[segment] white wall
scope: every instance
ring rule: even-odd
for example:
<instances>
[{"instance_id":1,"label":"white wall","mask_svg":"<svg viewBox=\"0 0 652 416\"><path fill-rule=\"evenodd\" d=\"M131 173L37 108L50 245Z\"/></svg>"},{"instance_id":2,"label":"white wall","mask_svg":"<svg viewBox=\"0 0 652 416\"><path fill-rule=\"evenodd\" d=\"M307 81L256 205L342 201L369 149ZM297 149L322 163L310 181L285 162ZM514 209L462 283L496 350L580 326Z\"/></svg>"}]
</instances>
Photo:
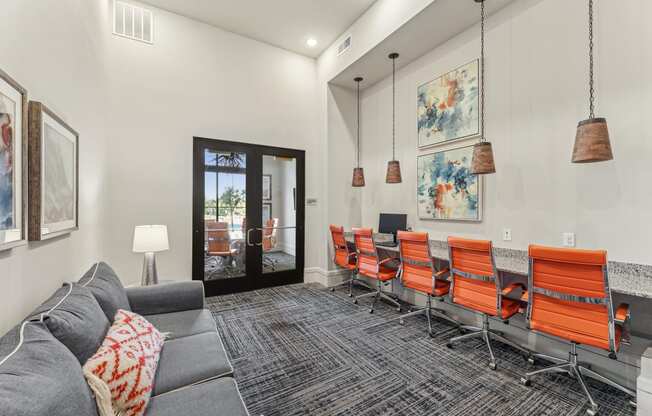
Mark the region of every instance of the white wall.
<instances>
[{"instance_id":1,"label":"white wall","mask_svg":"<svg viewBox=\"0 0 652 416\"><path fill-rule=\"evenodd\" d=\"M0 67L28 90L30 99L42 101L80 133L80 183L79 196L80 230L68 236L13 249L0 253L0 335L15 325L65 281L76 281L103 253L106 232L107 192L109 187L106 162L107 140L105 117L107 110L107 100L105 92L106 74L104 68L105 39L99 22L104 22L108 13L107 7L99 3L82 0L69 0L29 2L29 6L22 0L3 0L2 5L2 23L0 30Z\"/></svg>"},{"instance_id":2,"label":"white wall","mask_svg":"<svg viewBox=\"0 0 652 416\"><path fill-rule=\"evenodd\" d=\"M316 61L167 12L155 10L155 45L148 45L117 38L110 43L110 83L111 95L109 165L111 173L110 206L111 234L106 236L107 258L128 283L139 282L141 256L131 253L132 228L137 224L159 223L168 225L171 250L158 256L159 275L169 279L191 279L192 177L192 137L197 136L302 149L306 150L306 195L323 195L318 185L325 164L319 152L318 111L315 95L317 83ZM306 267L316 267L326 244L317 237L321 228L322 205L306 209Z\"/></svg>"},{"instance_id":3,"label":"white wall","mask_svg":"<svg viewBox=\"0 0 652 416\"><path fill-rule=\"evenodd\" d=\"M361 190L361 224L376 227L379 212L408 212L409 225L442 239L451 234L494 239L498 246L525 249L529 243L560 245L562 231L576 232L578 247L609 249L609 259L652 264L649 235L652 230L652 194L648 191L652 173L649 162L652 151L652 133L647 126L648 115L652 112L652 85L645 81L652 70L652 29L646 21L652 14L652 4L644 0L631 0L625 8L614 2L601 2L596 7L596 36L597 114L608 118L615 157L613 162L573 166L570 160L577 122L587 117L587 58L586 7L584 3L559 0L526 0L517 2L490 18L487 37L487 138L493 142L498 173L485 177L484 221L477 223L418 221L416 209L416 90L417 86L479 56L479 29L473 28L407 66L397 73L397 158L401 161L403 181L400 185L384 184L386 164L391 157L391 77L364 91L362 109L363 150L362 159L368 185ZM330 135L331 130L342 129L342 121L332 124L331 111L336 111L329 105L329 146L345 153L354 151L353 135ZM329 186L329 207L349 202L348 196L340 199L334 189L350 186L350 177L343 175L335 185ZM331 158L328 171L350 171L353 166L349 159ZM339 93L334 104L339 108L350 106L352 98ZM501 242L502 227L512 228L513 242ZM334 215L329 211L329 221L348 222L352 218ZM442 148L473 144L472 140L452 144Z\"/></svg>"}]
</instances>

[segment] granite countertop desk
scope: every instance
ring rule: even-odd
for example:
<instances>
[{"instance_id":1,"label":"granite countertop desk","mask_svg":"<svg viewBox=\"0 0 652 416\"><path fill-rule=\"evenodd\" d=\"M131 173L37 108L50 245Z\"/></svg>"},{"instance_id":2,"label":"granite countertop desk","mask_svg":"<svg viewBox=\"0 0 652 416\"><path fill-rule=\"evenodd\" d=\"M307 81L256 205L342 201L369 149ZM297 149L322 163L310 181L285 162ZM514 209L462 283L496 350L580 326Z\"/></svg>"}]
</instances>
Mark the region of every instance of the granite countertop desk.
<instances>
[{"instance_id":1,"label":"granite countertop desk","mask_svg":"<svg viewBox=\"0 0 652 416\"><path fill-rule=\"evenodd\" d=\"M609 281L612 292L633 296L652 299L652 266L610 261L609 266ZM494 247L494 252L496 267L500 272L524 276L528 276L528 258L527 251ZM438 240L430 240L432 258L445 261L450 260L446 242ZM395 257L398 255L398 247L377 246L378 250L382 250ZM389 240L386 235L376 235L375 240L380 242ZM352 234L346 233L347 240L353 241Z\"/></svg>"}]
</instances>

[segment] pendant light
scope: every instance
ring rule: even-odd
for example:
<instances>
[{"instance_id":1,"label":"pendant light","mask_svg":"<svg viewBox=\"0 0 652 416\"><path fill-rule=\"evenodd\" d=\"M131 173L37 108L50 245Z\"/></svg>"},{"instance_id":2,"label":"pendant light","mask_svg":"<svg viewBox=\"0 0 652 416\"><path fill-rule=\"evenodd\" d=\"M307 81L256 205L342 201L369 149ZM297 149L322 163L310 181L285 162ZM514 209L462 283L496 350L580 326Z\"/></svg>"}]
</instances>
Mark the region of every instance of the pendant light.
<instances>
[{"instance_id":1,"label":"pendant light","mask_svg":"<svg viewBox=\"0 0 652 416\"><path fill-rule=\"evenodd\" d=\"M399 161L395 157L395 86L396 60L400 55L397 53L392 53L388 56L392 61L393 68L392 77L392 93L393 97L392 106L393 113L392 114L392 160L388 162L386 177L386 183L390 184L401 183L402 181L400 166Z\"/></svg>"},{"instance_id":2,"label":"pendant light","mask_svg":"<svg viewBox=\"0 0 652 416\"><path fill-rule=\"evenodd\" d=\"M609 136L607 123L605 118L595 118L594 109L595 92L594 87L593 30L593 0L589 0L589 109L589 118L579 122L572 156L572 163L588 163L612 160L613 156Z\"/></svg>"},{"instance_id":3,"label":"pendant light","mask_svg":"<svg viewBox=\"0 0 652 416\"><path fill-rule=\"evenodd\" d=\"M353 171L353 175L352 184L353 187L364 187L365 185L364 173L363 168L360 167L360 83L364 79L361 77L357 77L353 79L357 84L357 164Z\"/></svg>"},{"instance_id":4,"label":"pendant light","mask_svg":"<svg viewBox=\"0 0 652 416\"><path fill-rule=\"evenodd\" d=\"M474 1L481 4L481 55L480 59L481 77L481 122L480 142L474 145L473 154L471 165L471 173L476 174L486 174L495 173L495 166L493 154L492 144L486 140L485 133L485 45L485 7L484 0L476 0Z\"/></svg>"}]
</instances>

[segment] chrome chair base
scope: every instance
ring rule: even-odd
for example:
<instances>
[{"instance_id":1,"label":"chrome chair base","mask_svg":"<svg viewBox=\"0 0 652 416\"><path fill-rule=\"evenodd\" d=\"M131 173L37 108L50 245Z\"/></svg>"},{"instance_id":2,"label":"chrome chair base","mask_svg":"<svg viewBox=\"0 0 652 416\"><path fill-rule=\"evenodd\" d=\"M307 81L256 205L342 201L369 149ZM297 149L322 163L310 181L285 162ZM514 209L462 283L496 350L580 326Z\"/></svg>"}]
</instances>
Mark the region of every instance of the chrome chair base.
<instances>
[{"instance_id":1,"label":"chrome chair base","mask_svg":"<svg viewBox=\"0 0 652 416\"><path fill-rule=\"evenodd\" d=\"M598 414L599 408L588 388L584 377L589 377L606 384L623 392L631 397L636 398L636 393L601 375L591 370L588 366L578 362L577 355L576 344L571 342L571 349L568 360L564 360L552 357L537 354L536 357L540 357L553 362L554 364L548 367L527 373L521 380L524 385L528 386L532 385L530 379L535 375L552 372L559 372L566 373L578 380L589 402L589 409L587 409L587 415L594 416ZM630 404L636 408L636 401L631 399Z\"/></svg>"},{"instance_id":2,"label":"chrome chair base","mask_svg":"<svg viewBox=\"0 0 652 416\"><path fill-rule=\"evenodd\" d=\"M431 319L433 315L437 318L439 318L453 324L456 327L460 327L459 323L448 316L444 310L432 307L432 299L431 295L427 295L427 303L425 308L419 308L414 310L410 310L408 313L403 315L398 318L400 324L404 324L404 319L410 317L425 314L427 319L428 325L428 333L430 337L434 337L435 335L433 332Z\"/></svg>"},{"instance_id":3,"label":"chrome chair base","mask_svg":"<svg viewBox=\"0 0 652 416\"><path fill-rule=\"evenodd\" d=\"M378 285L375 291L363 294L355 297L353 303L358 305L358 300L364 298L373 296L374 298L368 313L374 313L374 308L378 300L381 299L385 300L388 303L396 307L396 309L399 313L401 310L401 306L399 302L395 298L388 295L382 291L382 285L384 283L377 279Z\"/></svg>"},{"instance_id":4,"label":"chrome chair base","mask_svg":"<svg viewBox=\"0 0 652 416\"><path fill-rule=\"evenodd\" d=\"M348 297L353 297L352 289L354 284L372 290L374 290L362 280L356 277L358 275L352 272L351 278L344 281L335 285L330 287L330 292L334 292L337 287L348 285L349 289Z\"/></svg>"},{"instance_id":5,"label":"chrome chair base","mask_svg":"<svg viewBox=\"0 0 652 416\"><path fill-rule=\"evenodd\" d=\"M450 339L446 345L449 348L453 348L453 344L465 340L475 338L482 338L485 342L490 355L490 361L489 368L496 371L497 367L496 360L491 342L491 339L510 346L515 349L523 353L529 361L531 356L531 352L504 337L502 332L490 329L489 324L489 316L483 313L483 324L482 328L466 325L461 325L460 328L463 331L468 331L469 333Z\"/></svg>"}]
</instances>

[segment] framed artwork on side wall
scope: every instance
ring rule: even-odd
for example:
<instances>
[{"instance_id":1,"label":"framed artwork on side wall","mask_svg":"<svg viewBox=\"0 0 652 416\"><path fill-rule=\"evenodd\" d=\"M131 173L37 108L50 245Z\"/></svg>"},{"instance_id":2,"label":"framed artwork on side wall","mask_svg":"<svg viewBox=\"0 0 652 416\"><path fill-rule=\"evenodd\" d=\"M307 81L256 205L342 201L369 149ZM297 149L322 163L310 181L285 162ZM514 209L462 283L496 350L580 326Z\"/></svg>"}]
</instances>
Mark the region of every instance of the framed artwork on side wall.
<instances>
[{"instance_id":1,"label":"framed artwork on side wall","mask_svg":"<svg viewBox=\"0 0 652 416\"><path fill-rule=\"evenodd\" d=\"M69 233L78 229L78 156L79 134L41 103L32 101L29 104L29 147L28 151L29 167L29 241L39 241Z\"/></svg>"},{"instance_id":2,"label":"framed artwork on side wall","mask_svg":"<svg viewBox=\"0 0 652 416\"><path fill-rule=\"evenodd\" d=\"M454 140L476 136L480 134L479 89L479 61L475 60L422 85L417 88L417 112L418 146L420 148Z\"/></svg>"},{"instance_id":3,"label":"framed artwork on side wall","mask_svg":"<svg viewBox=\"0 0 652 416\"><path fill-rule=\"evenodd\" d=\"M263 203L262 212L262 222L263 226L266 226L267 221L272 218L272 204L270 203Z\"/></svg>"},{"instance_id":4,"label":"framed artwork on side wall","mask_svg":"<svg viewBox=\"0 0 652 416\"><path fill-rule=\"evenodd\" d=\"M417 162L417 195L418 215L420 219L463 221L482 221L482 175L472 175L470 169L473 152L473 146L468 146L419 156Z\"/></svg>"},{"instance_id":5,"label":"framed artwork on side wall","mask_svg":"<svg viewBox=\"0 0 652 416\"><path fill-rule=\"evenodd\" d=\"M267 201L272 199L272 193L271 189L272 185L272 175L265 174L264 176L263 174L263 181L262 198Z\"/></svg>"},{"instance_id":6,"label":"framed artwork on side wall","mask_svg":"<svg viewBox=\"0 0 652 416\"><path fill-rule=\"evenodd\" d=\"M25 219L26 211L25 198L27 190L27 174L24 158L27 147L27 91L8 75L0 70L0 223L0 250L4 250L27 243L26 234Z\"/></svg>"}]
</instances>

